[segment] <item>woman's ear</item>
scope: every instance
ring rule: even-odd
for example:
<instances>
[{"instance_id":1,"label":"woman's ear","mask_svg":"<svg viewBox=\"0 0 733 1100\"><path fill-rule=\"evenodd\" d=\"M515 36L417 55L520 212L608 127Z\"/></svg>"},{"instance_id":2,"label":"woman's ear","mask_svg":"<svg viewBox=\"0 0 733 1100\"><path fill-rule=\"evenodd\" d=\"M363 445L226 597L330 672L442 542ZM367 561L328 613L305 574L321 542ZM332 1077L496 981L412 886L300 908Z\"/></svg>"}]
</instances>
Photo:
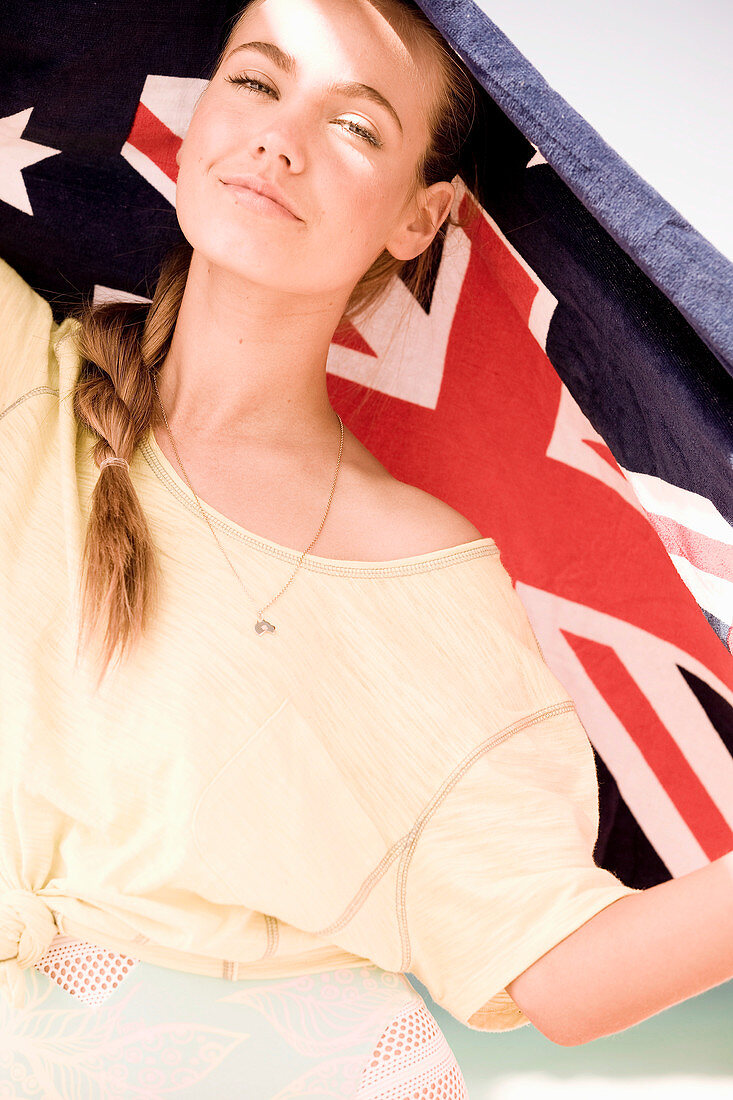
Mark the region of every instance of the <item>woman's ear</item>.
<instances>
[{"instance_id":1,"label":"woman's ear","mask_svg":"<svg viewBox=\"0 0 733 1100\"><path fill-rule=\"evenodd\" d=\"M452 183L442 180L419 192L403 223L385 243L385 248L398 260L409 260L420 254L429 246L441 225L450 212L455 196L455 188Z\"/></svg>"}]
</instances>

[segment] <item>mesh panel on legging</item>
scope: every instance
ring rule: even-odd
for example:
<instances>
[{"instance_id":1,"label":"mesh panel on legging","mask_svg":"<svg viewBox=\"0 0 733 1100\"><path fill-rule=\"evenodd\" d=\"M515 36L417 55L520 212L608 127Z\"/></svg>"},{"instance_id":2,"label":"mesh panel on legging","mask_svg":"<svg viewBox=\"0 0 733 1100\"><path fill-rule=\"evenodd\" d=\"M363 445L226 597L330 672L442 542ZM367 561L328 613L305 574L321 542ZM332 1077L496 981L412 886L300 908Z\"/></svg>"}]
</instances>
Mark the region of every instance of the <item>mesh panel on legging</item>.
<instances>
[{"instance_id":1,"label":"mesh panel on legging","mask_svg":"<svg viewBox=\"0 0 733 1100\"><path fill-rule=\"evenodd\" d=\"M387 1025L366 1065L355 1100L467 1100L465 1081L451 1049L432 1015L423 1002L406 1003ZM66 991L93 1008L101 1005L137 964L138 960L72 937L59 936L35 966Z\"/></svg>"}]
</instances>

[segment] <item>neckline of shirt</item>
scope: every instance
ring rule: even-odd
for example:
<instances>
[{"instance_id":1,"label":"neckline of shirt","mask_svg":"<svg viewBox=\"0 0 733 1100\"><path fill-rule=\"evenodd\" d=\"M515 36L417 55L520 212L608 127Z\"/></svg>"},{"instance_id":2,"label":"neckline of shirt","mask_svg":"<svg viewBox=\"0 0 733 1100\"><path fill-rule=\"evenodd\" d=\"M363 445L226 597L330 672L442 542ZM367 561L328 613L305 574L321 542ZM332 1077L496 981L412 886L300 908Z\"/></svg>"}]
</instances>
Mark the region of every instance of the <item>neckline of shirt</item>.
<instances>
[{"instance_id":1,"label":"neckline of shirt","mask_svg":"<svg viewBox=\"0 0 733 1100\"><path fill-rule=\"evenodd\" d=\"M418 555L381 561L368 561L324 558L309 552L304 558L300 569L343 575L369 577L384 577L429 571L481 556L499 553L493 538L485 537L472 541ZM138 449L162 485L189 510L200 517L200 512L193 493L176 471L160 448L151 428L139 445ZM242 527L202 500L201 505L212 524L233 537L266 554L296 564L302 552L276 543Z\"/></svg>"}]
</instances>

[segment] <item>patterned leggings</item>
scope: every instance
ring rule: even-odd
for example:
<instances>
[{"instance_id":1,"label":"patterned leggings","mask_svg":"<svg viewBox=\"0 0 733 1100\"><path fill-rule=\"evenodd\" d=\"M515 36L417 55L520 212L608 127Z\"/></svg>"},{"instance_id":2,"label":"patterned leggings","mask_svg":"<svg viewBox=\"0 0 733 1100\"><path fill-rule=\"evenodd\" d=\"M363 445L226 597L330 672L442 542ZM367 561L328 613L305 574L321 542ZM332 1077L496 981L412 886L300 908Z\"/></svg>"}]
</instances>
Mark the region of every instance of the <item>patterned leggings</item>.
<instances>
[{"instance_id":1,"label":"patterned leggings","mask_svg":"<svg viewBox=\"0 0 733 1100\"><path fill-rule=\"evenodd\" d=\"M369 965L279 979L234 981L192 974L143 962L61 934L40 961L26 973L27 995L25 1008L12 1010L0 996L0 1100L25 1097L47 1100L157 1100L171 1096L188 1100L322 1100L349 1097L358 1100L468 1100L464 1079L438 1023L406 976Z\"/></svg>"}]
</instances>

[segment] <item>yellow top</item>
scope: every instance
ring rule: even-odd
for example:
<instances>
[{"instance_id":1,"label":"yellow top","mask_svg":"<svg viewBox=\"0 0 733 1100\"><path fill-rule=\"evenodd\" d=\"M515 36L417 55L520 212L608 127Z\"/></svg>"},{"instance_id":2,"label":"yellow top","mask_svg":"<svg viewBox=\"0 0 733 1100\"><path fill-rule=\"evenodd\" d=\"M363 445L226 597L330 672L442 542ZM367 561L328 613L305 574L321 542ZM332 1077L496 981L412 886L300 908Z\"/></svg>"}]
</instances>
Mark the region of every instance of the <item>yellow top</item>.
<instances>
[{"instance_id":1,"label":"yellow top","mask_svg":"<svg viewBox=\"0 0 733 1100\"><path fill-rule=\"evenodd\" d=\"M130 471L160 554L162 590L158 616L137 651L105 679L97 695L86 664L75 667L78 571L91 491L100 473L89 458L94 438L74 421L70 394L80 365L71 317L55 325L49 304L0 260L0 986L14 1004L22 1003L26 968L39 959L57 932L75 935L158 965L223 977L279 977L365 963L414 974L449 1013L476 1030L499 1031L529 1023L504 989L508 982L600 910L632 890L592 861L600 807L593 751L567 692L546 664L492 538L384 563L306 557L294 581L269 612L277 633L255 634L254 615L188 489L150 435L135 454ZM225 549L253 595L269 599L290 577L299 553L252 534L205 505Z\"/></svg>"}]
</instances>

